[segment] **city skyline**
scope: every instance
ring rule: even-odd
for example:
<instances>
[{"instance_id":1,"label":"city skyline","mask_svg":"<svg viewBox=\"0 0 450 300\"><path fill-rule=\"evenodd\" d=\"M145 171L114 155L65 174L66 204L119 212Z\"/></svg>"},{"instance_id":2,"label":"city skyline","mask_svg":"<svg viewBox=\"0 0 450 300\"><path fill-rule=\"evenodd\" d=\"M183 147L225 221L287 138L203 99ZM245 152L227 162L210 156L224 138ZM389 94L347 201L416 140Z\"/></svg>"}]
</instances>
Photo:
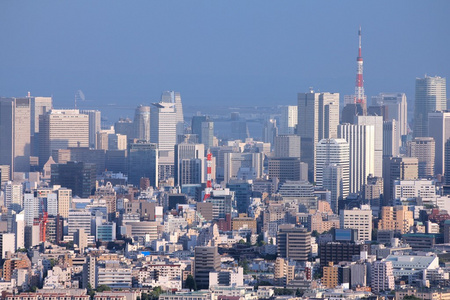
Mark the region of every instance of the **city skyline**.
<instances>
[{"instance_id":1,"label":"city skyline","mask_svg":"<svg viewBox=\"0 0 450 300\"><path fill-rule=\"evenodd\" d=\"M0 91L3 96L25 96L28 91L37 96L53 96L59 107L73 107L75 91L82 90L87 96L85 102L100 110L109 104L130 104L130 110L139 104L147 105L158 100L161 90L179 90L188 105L243 104L269 106L279 104L294 105L297 92L306 92L311 85L317 91L337 92L342 96L353 94L358 50L358 28L362 26L362 52L364 59L364 87L368 98L382 92L405 92L411 105L414 99L414 79L425 75L448 77L449 63L445 58L450 49L450 44L444 37L450 21L444 16L449 4L443 0L430 3L414 2L387 2L360 5L355 0L337 4L288 2L284 7L267 2L233 3L156 3L138 2L133 5L108 5L102 1L87 4L83 2L56 5L51 1L42 5L31 3L24 7L12 2L0 4L0 33L9 47L0 48ZM18 15L24 19L43 20L39 22L14 22L13 17ZM323 21L316 17L315 11L320 11ZM433 24L432 31L425 24ZM35 51L28 51L31 44Z\"/></svg>"}]
</instances>

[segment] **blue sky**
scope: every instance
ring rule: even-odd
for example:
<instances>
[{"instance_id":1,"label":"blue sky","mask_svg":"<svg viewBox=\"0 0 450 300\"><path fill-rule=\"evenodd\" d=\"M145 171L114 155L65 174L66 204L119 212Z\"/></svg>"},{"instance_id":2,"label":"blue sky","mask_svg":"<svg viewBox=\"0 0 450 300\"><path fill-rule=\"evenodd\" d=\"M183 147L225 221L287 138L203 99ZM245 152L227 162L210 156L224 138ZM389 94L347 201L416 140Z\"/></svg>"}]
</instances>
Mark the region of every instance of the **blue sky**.
<instances>
[{"instance_id":1,"label":"blue sky","mask_svg":"<svg viewBox=\"0 0 450 300\"><path fill-rule=\"evenodd\" d=\"M409 100L413 102L415 78L426 74L447 77L450 69L450 1L209 1L124 1L108 0L44 1L0 1L0 96L24 96L28 90L35 96L53 95L55 107L67 107L72 105L74 92L82 89L87 99L101 107L109 103L132 107L157 100L164 89L180 91L185 105L261 105L296 104L296 92L305 92L311 86L320 91L338 92L343 95L353 93L355 80L358 26L362 25L365 89L369 97L380 92L406 92Z\"/></svg>"}]
</instances>

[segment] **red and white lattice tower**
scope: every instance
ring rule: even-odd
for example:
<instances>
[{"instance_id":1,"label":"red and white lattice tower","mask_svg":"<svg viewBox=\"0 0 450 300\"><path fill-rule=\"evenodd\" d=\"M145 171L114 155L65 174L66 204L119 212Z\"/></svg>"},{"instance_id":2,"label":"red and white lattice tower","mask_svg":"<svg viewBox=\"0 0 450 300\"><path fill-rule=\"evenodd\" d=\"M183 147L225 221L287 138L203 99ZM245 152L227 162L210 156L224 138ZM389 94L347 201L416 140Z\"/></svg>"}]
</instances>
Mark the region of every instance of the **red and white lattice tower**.
<instances>
[{"instance_id":1,"label":"red and white lattice tower","mask_svg":"<svg viewBox=\"0 0 450 300\"><path fill-rule=\"evenodd\" d=\"M212 188L211 174L212 166L212 155L210 151L208 149L207 158L207 180L204 198L203 201L206 201L210 196L210 195Z\"/></svg>"},{"instance_id":2,"label":"red and white lattice tower","mask_svg":"<svg viewBox=\"0 0 450 300\"><path fill-rule=\"evenodd\" d=\"M359 47L357 61L357 72L355 90L355 103L361 104L361 106L365 107L364 83L363 78L363 60L361 50L361 27L360 27L358 32L359 40Z\"/></svg>"}]
</instances>

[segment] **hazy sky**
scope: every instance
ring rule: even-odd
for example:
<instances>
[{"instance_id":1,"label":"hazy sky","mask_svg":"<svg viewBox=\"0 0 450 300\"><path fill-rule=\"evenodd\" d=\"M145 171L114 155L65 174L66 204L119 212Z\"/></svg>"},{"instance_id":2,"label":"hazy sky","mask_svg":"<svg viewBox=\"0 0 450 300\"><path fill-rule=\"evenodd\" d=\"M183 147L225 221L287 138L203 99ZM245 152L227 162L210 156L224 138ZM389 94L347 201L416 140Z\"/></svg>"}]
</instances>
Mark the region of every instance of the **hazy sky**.
<instances>
[{"instance_id":1,"label":"hazy sky","mask_svg":"<svg viewBox=\"0 0 450 300\"><path fill-rule=\"evenodd\" d=\"M427 74L448 77L450 69L450 1L249 1L245 0L233 1L137 1L91 0L62 1L17 1L1 0L0 5L0 96L24 96L28 90L35 96L54 96L55 107L72 106L75 91L82 90L87 99L101 106L110 103L133 107L139 104L158 100L163 90L180 90L184 105L259 105L296 104L296 92L305 92L311 86L318 90L351 94L354 90L356 66L358 25L362 25L365 89L369 97L380 92L406 92L409 100L413 102L415 78Z\"/></svg>"}]
</instances>

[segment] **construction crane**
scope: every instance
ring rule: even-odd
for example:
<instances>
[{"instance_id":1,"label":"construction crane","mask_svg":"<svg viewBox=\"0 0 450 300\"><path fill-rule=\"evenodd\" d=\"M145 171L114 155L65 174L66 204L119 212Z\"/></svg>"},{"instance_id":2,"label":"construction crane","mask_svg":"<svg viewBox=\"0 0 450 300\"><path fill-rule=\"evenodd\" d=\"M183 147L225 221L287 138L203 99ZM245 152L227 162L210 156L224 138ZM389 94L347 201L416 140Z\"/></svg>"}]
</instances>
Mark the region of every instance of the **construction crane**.
<instances>
[{"instance_id":1,"label":"construction crane","mask_svg":"<svg viewBox=\"0 0 450 300\"><path fill-rule=\"evenodd\" d=\"M45 208L43 200L43 198L40 198L41 209L42 211L39 216L40 234L40 242L45 242L46 240L46 231L48 220L48 213Z\"/></svg>"},{"instance_id":2,"label":"construction crane","mask_svg":"<svg viewBox=\"0 0 450 300\"><path fill-rule=\"evenodd\" d=\"M211 168L212 160L212 155L209 149L208 148L207 157L207 180L204 198L203 197L203 202L207 202L206 201L210 196L210 195L212 188L211 174L212 166Z\"/></svg>"}]
</instances>

